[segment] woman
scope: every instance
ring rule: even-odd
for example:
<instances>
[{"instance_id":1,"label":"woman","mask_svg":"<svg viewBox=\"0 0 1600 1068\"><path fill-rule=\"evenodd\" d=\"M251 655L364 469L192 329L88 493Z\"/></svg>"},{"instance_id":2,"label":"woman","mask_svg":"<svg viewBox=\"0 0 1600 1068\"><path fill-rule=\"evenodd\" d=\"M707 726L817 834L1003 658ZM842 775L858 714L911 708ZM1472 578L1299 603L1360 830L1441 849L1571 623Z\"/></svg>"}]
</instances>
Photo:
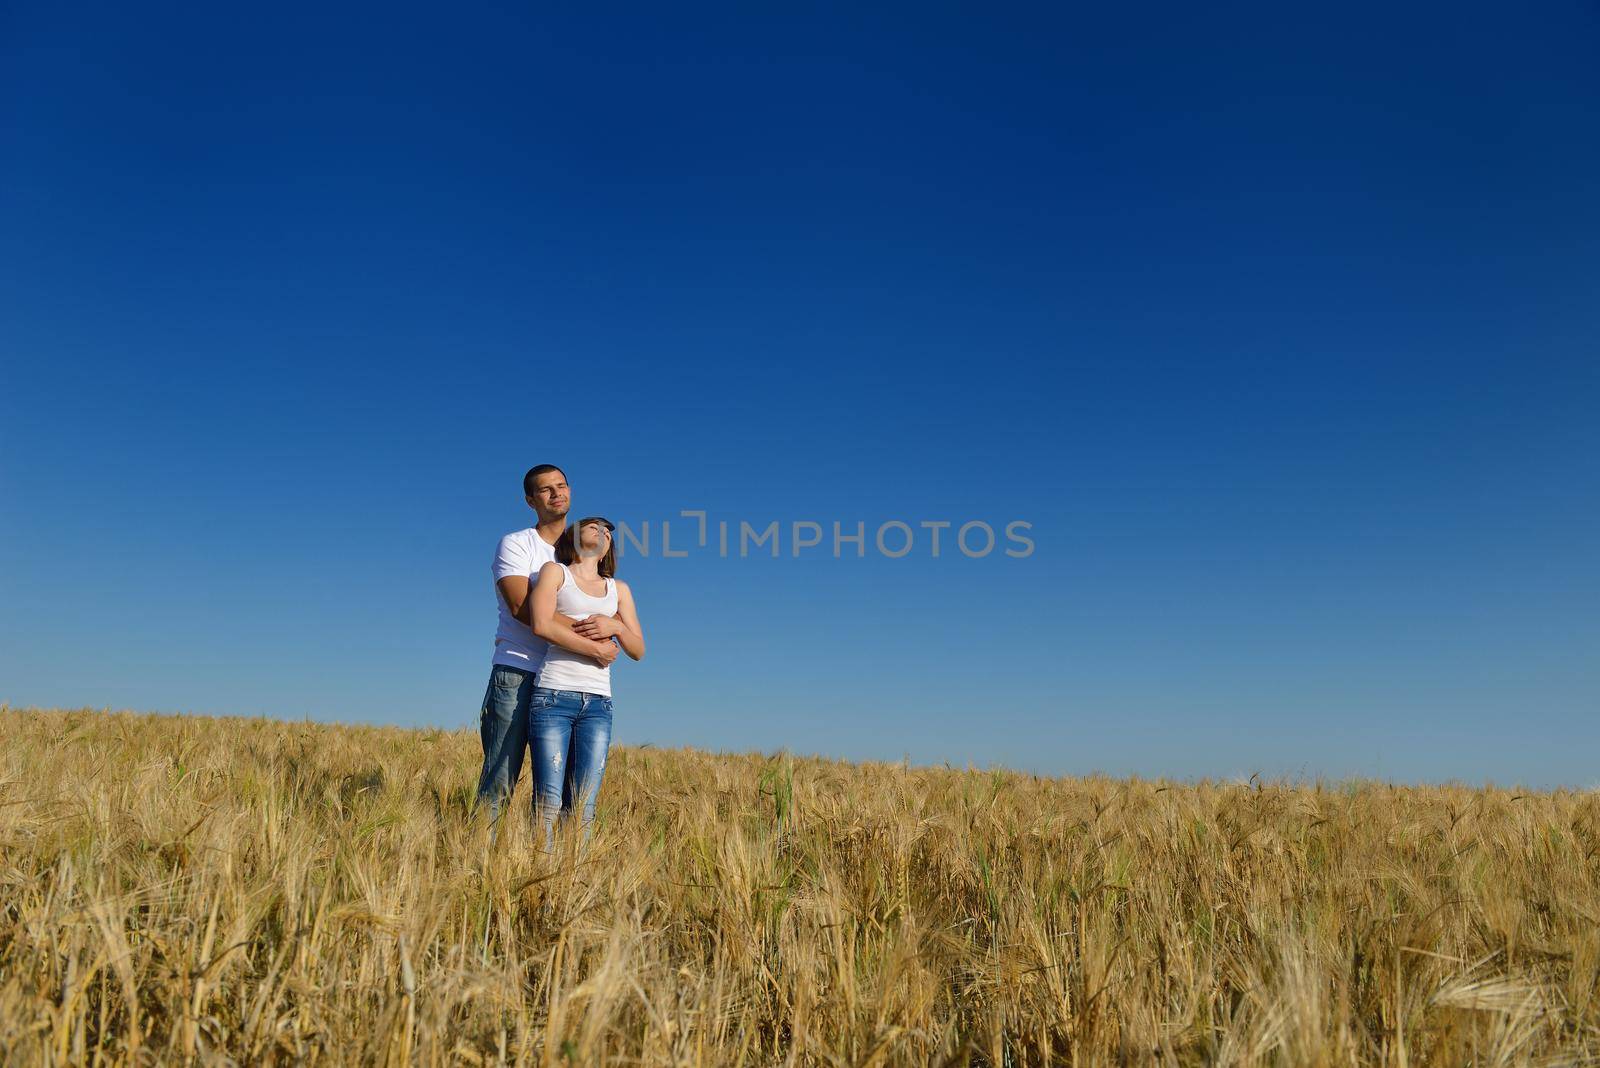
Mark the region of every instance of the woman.
<instances>
[{"instance_id":1,"label":"woman","mask_svg":"<svg viewBox=\"0 0 1600 1068\"><path fill-rule=\"evenodd\" d=\"M588 517L568 526L555 545L556 562L543 564L530 595L532 630L550 643L530 701L529 742L533 754L535 819L541 826L545 849L551 846L551 829L556 817L580 808L585 837L592 820L611 735L612 711L609 660L614 659L613 638L635 662L643 658L645 647L630 588L616 579L612 523L601 517ZM570 628L555 624L557 612L575 621Z\"/></svg>"}]
</instances>

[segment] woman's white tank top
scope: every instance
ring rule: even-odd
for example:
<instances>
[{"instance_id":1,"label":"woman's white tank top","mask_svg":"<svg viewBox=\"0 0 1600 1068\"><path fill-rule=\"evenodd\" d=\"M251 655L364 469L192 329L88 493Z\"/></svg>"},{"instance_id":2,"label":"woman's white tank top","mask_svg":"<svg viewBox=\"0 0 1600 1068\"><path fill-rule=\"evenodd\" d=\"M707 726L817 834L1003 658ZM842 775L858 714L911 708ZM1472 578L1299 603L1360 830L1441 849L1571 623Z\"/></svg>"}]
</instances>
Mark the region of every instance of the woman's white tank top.
<instances>
[{"instance_id":1,"label":"woman's white tank top","mask_svg":"<svg viewBox=\"0 0 1600 1068\"><path fill-rule=\"evenodd\" d=\"M609 667L601 667L591 658L577 654L551 643L537 677L537 685L545 688L576 691L610 696ZM578 585L567 565L562 564L563 582L556 596L556 612L575 620L592 615L613 616L617 610L617 594L614 578L605 578L606 593L599 597L587 594Z\"/></svg>"}]
</instances>

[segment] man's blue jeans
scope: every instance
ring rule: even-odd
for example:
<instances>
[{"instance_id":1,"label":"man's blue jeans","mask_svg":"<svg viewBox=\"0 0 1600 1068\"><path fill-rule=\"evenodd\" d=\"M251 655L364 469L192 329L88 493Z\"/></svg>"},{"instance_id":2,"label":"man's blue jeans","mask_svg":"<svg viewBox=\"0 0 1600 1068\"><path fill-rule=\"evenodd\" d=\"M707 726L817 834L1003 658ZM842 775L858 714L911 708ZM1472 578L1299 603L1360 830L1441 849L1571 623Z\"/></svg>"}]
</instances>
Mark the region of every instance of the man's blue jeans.
<instances>
[{"instance_id":1,"label":"man's blue jeans","mask_svg":"<svg viewBox=\"0 0 1600 1068\"><path fill-rule=\"evenodd\" d=\"M497 822L503 805L516 786L527 745L528 711L535 687L535 673L501 665L494 665L480 715L480 730L484 759L477 792L478 804L489 804L492 822Z\"/></svg>"},{"instance_id":2,"label":"man's blue jeans","mask_svg":"<svg viewBox=\"0 0 1600 1068\"><path fill-rule=\"evenodd\" d=\"M557 817L580 811L585 838L587 838L606 761L612 728L611 698L583 692L535 687L531 702L528 741L533 753L535 825L542 826L545 849L551 846L551 829Z\"/></svg>"}]
</instances>

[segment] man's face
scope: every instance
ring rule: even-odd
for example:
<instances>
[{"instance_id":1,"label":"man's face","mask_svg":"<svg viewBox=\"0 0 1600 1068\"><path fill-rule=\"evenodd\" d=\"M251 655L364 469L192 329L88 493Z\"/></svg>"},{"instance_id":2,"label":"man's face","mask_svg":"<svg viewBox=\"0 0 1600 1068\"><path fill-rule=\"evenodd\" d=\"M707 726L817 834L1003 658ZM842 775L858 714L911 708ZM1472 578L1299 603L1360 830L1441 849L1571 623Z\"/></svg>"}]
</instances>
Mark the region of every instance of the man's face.
<instances>
[{"instance_id":1,"label":"man's face","mask_svg":"<svg viewBox=\"0 0 1600 1068\"><path fill-rule=\"evenodd\" d=\"M534 495L527 497L528 504L537 514L541 523L563 518L567 515L570 507L570 491L564 476L558 471L550 471L536 476L535 482L536 486Z\"/></svg>"}]
</instances>

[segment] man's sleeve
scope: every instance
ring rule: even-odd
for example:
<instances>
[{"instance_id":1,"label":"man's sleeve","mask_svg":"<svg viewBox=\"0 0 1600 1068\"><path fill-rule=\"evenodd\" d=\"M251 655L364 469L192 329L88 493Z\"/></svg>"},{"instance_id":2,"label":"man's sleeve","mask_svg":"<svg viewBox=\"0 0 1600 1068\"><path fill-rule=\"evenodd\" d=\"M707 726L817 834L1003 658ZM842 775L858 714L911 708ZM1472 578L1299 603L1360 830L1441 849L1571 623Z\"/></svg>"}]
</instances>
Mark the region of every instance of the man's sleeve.
<instances>
[{"instance_id":1,"label":"man's sleeve","mask_svg":"<svg viewBox=\"0 0 1600 1068\"><path fill-rule=\"evenodd\" d=\"M496 583L507 576L529 577L534 569L531 555L521 541L512 535L507 535L499 541L493 565L493 576Z\"/></svg>"}]
</instances>

